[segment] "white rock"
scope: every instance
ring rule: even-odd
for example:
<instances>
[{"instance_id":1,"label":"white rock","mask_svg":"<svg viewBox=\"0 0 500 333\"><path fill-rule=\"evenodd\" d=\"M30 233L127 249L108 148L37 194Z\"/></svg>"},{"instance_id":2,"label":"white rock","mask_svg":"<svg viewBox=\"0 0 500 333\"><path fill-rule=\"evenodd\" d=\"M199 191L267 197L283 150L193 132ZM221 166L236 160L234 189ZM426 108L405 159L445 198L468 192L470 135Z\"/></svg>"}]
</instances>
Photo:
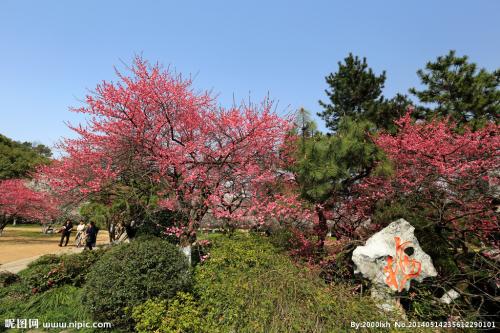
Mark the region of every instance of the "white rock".
<instances>
[{"instance_id":1,"label":"white rock","mask_svg":"<svg viewBox=\"0 0 500 333\"><path fill-rule=\"evenodd\" d=\"M421 248L414 234L414 227L407 221L403 219L399 219L369 238L364 246L358 246L353 252L352 259L356 266L355 273L361 273L364 277L369 279L377 288L386 287L393 291L401 291L404 289L409 289L411 280L421 281L425 278L437 275L431 259Z\"/></svg>"}]
</instances>

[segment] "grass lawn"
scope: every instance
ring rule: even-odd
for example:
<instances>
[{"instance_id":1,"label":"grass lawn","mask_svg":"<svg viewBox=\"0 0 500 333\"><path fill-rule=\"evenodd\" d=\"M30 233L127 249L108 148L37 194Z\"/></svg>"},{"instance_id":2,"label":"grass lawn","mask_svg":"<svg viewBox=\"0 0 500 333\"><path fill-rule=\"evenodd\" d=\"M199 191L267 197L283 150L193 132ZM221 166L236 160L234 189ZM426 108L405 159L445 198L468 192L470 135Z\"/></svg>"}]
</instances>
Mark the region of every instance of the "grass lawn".
<instances>
[{"instance_id":1,"label":"grass lawn","mask_svg":"<svg viewBox=\"0 0 500 333\"><path fill-rule=\"evenodd\" d=\"M16 237L39 238L48 238L46 239L55 238L59 238L60 234L57 233L47 234L42 233L41 225L37 224L18 224L16 225L9 225L5 228L2 236L11 237Z\"/></svg>"}]
</instances>

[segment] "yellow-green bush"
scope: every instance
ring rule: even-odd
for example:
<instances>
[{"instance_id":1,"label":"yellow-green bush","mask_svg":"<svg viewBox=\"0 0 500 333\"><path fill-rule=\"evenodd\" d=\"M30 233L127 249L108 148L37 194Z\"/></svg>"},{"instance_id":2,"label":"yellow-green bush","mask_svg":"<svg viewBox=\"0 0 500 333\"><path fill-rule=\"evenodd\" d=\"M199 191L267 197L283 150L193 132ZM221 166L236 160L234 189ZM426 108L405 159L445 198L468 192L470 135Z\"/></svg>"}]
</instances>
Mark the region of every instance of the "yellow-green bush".
<instances>
[{"instance_id":1,"label":"yellow-green bush","mask_svg":"<svg viewBox=\"0 0 500 333\"><path fill-rule=\"evenodd\" d=\"M193 333L210 331L205 327L203 327L204 322L203 317L198 304L191 293L179 292L176 297L170 300L153 299L133 308L132 317L136 322L135 330L140 333L148 333L152 332L165 333Z\"/></svg>"},{"instance_id":2,"label":"yellow-green bush","mask_svg":"<svg viewBox=\"0 0 500 333\"><path fill-rule=\"evenodd\" d=\"M199 298L200 309L203 313L204 325L211 332L338 332L345 331L352 321L377 321L386 319L369 299L353 295L349 288L339 285L327 286L314 272L297 266L285 255L276 250L265 237L254 235L244 235L238 234L230 238L224 237L216 238L208 261L197 268L195 275L195 291Z\"/></svg>"}]
</instances>

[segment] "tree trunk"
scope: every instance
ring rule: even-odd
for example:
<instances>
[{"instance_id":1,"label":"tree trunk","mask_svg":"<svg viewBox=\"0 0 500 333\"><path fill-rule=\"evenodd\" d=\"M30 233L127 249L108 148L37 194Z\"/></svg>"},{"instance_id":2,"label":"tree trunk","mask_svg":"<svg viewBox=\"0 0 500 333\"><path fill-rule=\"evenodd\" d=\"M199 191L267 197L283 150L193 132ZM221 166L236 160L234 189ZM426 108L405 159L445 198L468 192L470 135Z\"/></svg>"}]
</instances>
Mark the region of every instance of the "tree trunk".
<instances>
[{"instance_id":1,"label":"tree trunk","mask_svg":"<svg viewBox=\"0 0 500 333\"><path fill-rule=\"evenodd\" d=\"M7 224L7 218L5 216L1 216L3 217L0 217L0 237L2 234L4 229Z\"/></svg>"},{"instance_id":2,"label":"tree trunk","mask_svg":"<svg viewBox=\"0 0 500 333\"><path fill-rule=\"evenodd\" d=\"M315 209L318 217L318 223L314 228L316 233L318 237L317 247L319 250L323 250L324 244L328 230L327 220L324 214L324 208L319 205L316 205Z\"/></svg>"},{"instance_id":3,"label":"tree trunk","mask_svg":"<svg viewBox=\"0 0 500 333\"><path fill-rule=\"evenodd\" d=\"M180 245L181 247L185 247L192 244L196 239L196 233L199 222L195 221L196 220L191 220L188 224L186 232L180 236Z\"/></svg>"}]
</instances>

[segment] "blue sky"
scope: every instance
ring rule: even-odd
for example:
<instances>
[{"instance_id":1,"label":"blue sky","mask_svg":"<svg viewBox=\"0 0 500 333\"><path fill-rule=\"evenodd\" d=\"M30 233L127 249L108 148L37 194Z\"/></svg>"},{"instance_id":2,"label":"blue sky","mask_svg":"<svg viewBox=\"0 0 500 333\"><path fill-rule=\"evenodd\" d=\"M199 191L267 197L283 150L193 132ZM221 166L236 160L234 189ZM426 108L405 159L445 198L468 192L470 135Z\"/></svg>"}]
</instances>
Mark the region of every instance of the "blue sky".
<instances>
[{"instance_id":1,"label":"blue sky","mask_svg":"<svg viewBox=\"0 0 500 333\"><path fill-rule=\"evenodd\" d=\"M218 94L220 103L229 107L233 99L258 101L268 94L277 102L279 113L288 113L302 106L314 112L320 111L317 101L324 98L324 76L337 69L337 63L350 52L367 57L369 65L378 73L385 69L388 76L384 93L388 98L418 84L416 70L450 49L456 49L459 55L466 54L481 66L491 70L500 67L500 1L493 0L347 1L71 1L38 1L2 0L0 7L0 133L20 141L36 141L51 145L62 137L72 136L64 121L78 122L82 119L67 110L71 106L79 106L86 93L102 80L115 80L113 65L123 69L122 61L129 63L136 53L153 62L157 61L186 75L195 75L195 88L211 89Z\"/></svg>"}]
</instances>

